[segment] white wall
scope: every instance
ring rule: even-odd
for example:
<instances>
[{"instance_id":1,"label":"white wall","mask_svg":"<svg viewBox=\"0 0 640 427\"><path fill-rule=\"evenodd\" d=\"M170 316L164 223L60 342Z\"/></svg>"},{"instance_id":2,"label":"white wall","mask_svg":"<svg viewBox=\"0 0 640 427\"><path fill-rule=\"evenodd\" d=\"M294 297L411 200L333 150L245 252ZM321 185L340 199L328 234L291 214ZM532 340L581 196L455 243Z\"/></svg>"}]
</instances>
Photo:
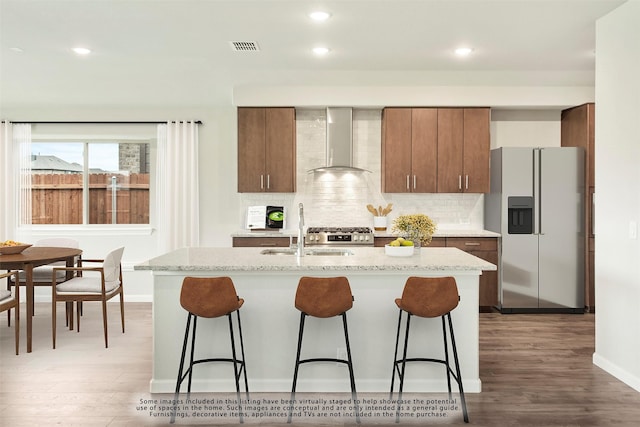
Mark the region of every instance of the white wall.
<instances>
[{"instance_id":1,"label":"white wall","mask_svg":"<svg viewBox=\"0 0 640 427\"><path fill-rule=\"evenodd\" d=\"M517 109L513 110L503 109L492 109L491 116L491 149L502 147L559 147L561 143L561 109L555 108L553 109Z\"/></svg>"},{"instance_id":2,"label":"white wall","mask_svg":"<svg viewBox=\"0 0 640 427\"><path fill-rule=\"evenodd\" d=\"M596 43L596 205L595 211L596 225L595 231L596 237L595 292L596 302L596 347L593 362L640 392L640 241L629 232L637 232L637 225L640 221L640 193L637 188L640 178L640 81L640 39L637 32L640 19L640 2L630 0L597 22Z\"/></svg>"}]
</instances>

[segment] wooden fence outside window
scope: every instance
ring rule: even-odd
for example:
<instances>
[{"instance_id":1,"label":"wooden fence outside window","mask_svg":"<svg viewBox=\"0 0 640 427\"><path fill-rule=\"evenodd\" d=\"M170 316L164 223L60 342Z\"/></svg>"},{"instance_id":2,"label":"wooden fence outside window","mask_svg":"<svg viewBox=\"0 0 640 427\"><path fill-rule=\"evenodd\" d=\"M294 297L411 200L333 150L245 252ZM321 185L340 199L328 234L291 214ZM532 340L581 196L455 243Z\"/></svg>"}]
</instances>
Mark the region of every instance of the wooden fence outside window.
<instances>
[{"instance_id":1,"label":"wooden fence outside window","mask_svg":"<svg viewBox=\"0 0 640 427\"><path fill-rule=\"evenodd\" d=\"M149 224L149 174L122 174L90 173L89 178L89 224L112 224L115 206L115 224ZM31 190L32 198L32 224L83 224L83 174L32 174L32 185ZM113 177L115 177L116 189L114 198L113 191Z\"/></svg>"}]
</instances>

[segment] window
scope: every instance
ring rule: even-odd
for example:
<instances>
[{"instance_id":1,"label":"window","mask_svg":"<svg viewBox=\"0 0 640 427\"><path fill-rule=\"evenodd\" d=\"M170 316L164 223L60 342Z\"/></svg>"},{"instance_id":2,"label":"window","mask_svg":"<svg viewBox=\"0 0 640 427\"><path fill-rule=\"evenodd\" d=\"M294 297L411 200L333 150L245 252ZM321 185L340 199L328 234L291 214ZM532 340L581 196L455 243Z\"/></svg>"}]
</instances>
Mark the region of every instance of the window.
<instances>
[{"instance_id":1,"label":"window","mask_svg":"<svg viewBox=\"0 0 640 427\"><path fill-rule=\"evenodd\" d=\"M30 212L22 212L22 222L34 224L149 224L150 206L150 140L132 139L128 140L71 138L67 139L49 138L38 138L34 136L31 146L31 162L30 166L31 186L31 203Z\"/></svg>"}]
</instances>

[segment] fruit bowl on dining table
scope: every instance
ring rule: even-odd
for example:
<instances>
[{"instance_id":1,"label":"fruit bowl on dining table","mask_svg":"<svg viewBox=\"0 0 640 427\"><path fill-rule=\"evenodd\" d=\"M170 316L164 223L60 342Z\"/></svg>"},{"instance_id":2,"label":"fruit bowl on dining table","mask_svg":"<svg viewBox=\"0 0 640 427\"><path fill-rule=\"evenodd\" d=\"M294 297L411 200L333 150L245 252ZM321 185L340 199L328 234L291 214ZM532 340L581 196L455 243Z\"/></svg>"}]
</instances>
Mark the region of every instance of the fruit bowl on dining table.
<instances>
[{"instance_id":1,"label":"fruit bowl on dining table","mask_svg":"<svg viewBox=\"0 0 640 427\"><path fill-rule=\"evenodd\" d=\"M0 255L17 254L23 252L26 248L33 246L30 244L22 243L11 240L7 240L0 243Z\"/></svg>"},{"instance_id":2,"label":"fruit bowl on dining table","mask_svg":"<svg viewBox=\"0 0 640 427\"><path fill-rule=\"evenodd\" d=\"M385 254L389 256L404 257L412 256L414 253L414 245L412 241L400 237L395 240L385 245Z\"/></svg>"}]
</instances>

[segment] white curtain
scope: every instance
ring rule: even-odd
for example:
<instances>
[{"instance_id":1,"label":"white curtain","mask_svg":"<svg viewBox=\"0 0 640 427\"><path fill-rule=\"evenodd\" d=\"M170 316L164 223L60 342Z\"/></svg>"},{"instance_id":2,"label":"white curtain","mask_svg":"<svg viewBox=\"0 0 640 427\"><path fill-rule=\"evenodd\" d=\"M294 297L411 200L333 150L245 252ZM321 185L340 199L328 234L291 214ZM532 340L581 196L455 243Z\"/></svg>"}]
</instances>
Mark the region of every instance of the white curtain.
<instances>
[{"instance_id":1,"label":"white curtain","mask_svg":"<svg viewBox=\"0 0 640 427\"><path fill-rule=\"evenodd\" d=\"M31 189L32 185L31 162L31 143L32 137L30 124L13 124L13 133L14 147L17 147L19 159L18 163L20 170L20 184L18 197L20 201L19 204L20 209L18 213L19 220L18 224L23 225L32 223L32 200Z\"/></svg>"},{"instance_id":2,"label":"white curtain","mask_svg":"<svg viewBox=\"0 0 640 427\"><path fill-rule=\"evenodd\" d=\"M0 124L0 206L6 207L14 205L13 196L14 183L13 163L13 153L11 141L11 123L3 121ZM14 237L13 225L15 218L11 209L6 209L2 208L0 211L0 242Z\"/></svg>"},{"instance_id":3,"label":"white curtain","mask_svg":"<svg viewBox=\"0 0 640 427\"><path fill-rule=\"evenodd\" d=\"M31 214L30 171L30 164L31 124L15 124L5 121L0 123L0 206L4 207L0 211L0 241L15 238L17 226L19 222L21 205L28 223L30 223Z\"/></svg>"},{"instance_id":4,"label":"white curtain","mask_svg":"<svg viewBox=\"0 0 640 427\"><path fill-rule=\"evenodd\" d=\"M156 206L159 250L163 253L184 247L190 247L199 246L199 191L198 168L198 124L193 121L185 122L176 121L158 125L158 159L156 173Z\"/></svg>"}]
</instances>

